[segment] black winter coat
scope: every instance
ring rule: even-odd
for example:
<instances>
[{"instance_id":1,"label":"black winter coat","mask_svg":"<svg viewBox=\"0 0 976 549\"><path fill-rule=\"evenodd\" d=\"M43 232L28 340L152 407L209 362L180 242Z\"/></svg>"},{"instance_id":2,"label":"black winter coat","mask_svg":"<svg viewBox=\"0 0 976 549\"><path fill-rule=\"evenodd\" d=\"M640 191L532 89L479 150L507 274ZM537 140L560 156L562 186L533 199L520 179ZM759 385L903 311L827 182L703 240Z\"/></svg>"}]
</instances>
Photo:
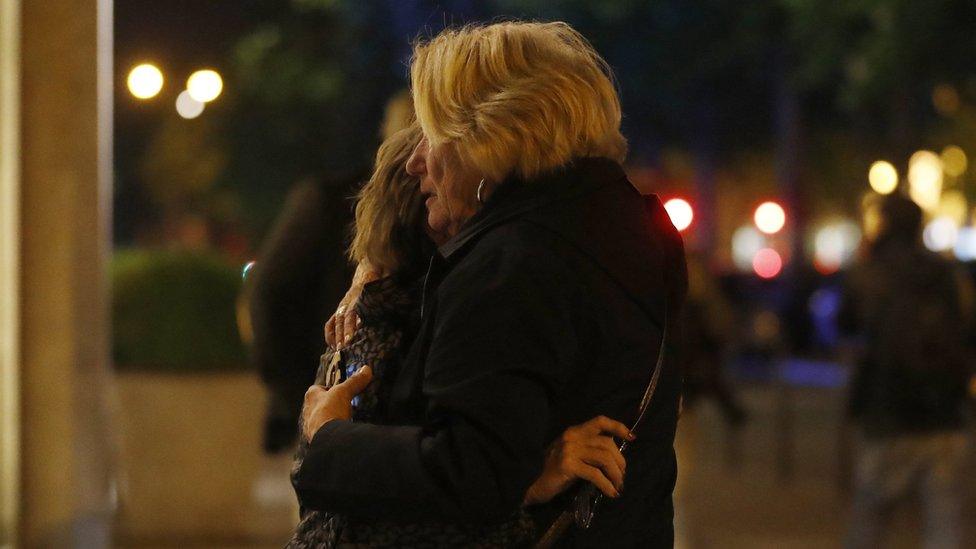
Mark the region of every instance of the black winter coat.
<instances>
[{"instance_id":1,"label":"black winter coat","mask_svg":"<svg viewBox=\"0 0 976 549\"><path fill-rule=\"evenodd\" d=\"M441 520L488 523L509 517L518 508L529 485L540 474L547 445L567 427L602 414L629 424L634 421L660 347L665 318L674 319L687 286L682 242L657 198L641 198L617 163L604 159L579 159L569 167L527 183L513 178L500 185L488 202L432 260L423 298L421 329L396 380L386 413L394 425L364 424L338 420L328 422L316 433L295 482L302 505L365 518L372 517L408 521ZM667 361L649 412L627 454L625 489L618 500L604 501L589 531L571 533L568 545L670 547L673 541L671 496L677 472L673 444L682 378L674 361ZM566 504L559 499L533 510L542 529Z\"/></svg>"}]
</instances>

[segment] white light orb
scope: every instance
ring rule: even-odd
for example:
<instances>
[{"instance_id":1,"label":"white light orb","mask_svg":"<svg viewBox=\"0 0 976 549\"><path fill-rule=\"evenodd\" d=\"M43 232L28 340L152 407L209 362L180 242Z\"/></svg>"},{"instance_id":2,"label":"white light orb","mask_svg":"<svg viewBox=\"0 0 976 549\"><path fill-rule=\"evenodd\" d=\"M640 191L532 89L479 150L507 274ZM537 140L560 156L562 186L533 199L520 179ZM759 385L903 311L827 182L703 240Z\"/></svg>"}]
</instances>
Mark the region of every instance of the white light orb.
<instances>
[{"instance_id":1,"label":"white light orb","mask_svg":"<svg viewBox=\"0 0 976 549\"><path fill-rule=\"evenodd\" d=\"M185 90L178 95L175 105L178 113L183 119L193 119L201 115L205 108L205 103L196 100L191 97L188 91Z\"/></svg>"},{"instance_id":2,"label":"white light orb","mask_svg":"<svg viewBox=\"0 0 976 549\"><path fill-rule=\"evenodd\" d=\"M959 230L954 250L955 256L961 261L971 261L976 260L976 228L970 227L964 227Z\"/></svg>"},{"instance_id":3,"label":"white light orb","mask_svg":"<svg viewBox=\"0 0 976 549\"><path fill-rule=\"evenodd\" d=\"M752 226L741 226L733 233L732 240L732 257L736 267L743 271L751 271L753 267L753 260L757 252L767 246L765 236Z\"/></svg>"},{"instance_id":4,"label":"white light orb","mask_svg":"<svg viewBox=\"0 0 976 549\"><path fill-rule=\"evenodd\" d=\"M764 233L769 234L774 234L780 231L785 225L786 218L784 209L778 203L771 201L762 203L755 211L754 220L757 228Z\"/></svg>"},{"instance_id":5,"label":"white light orb","mask_svg":"<svg viewBox=\"0 0 976 549\"><path fill-rule=\"evenodd\" d=\"M942 160L934 152L922 150L913 154L909 162L908 176L910 197L926 212L933 212L937 209L942 192L943 178Z\"/></svg>"},{"instance_id":6,"label":"white light orb","mask_svg":"<svg viewBox=\"0 0 976 549\"><path fill-rule=\"evenodd\" d=\"M674 198L667 201L664 206L673 224L678 231L683 231L690 226L694 218L694 213L690 204L685 200L678 198Z\"/></svg>"},{"instance_id":7,"label":"white light orb","mask_svg":"<svg viewBox=\"0 0 976 549\"><path fill-rule=\"evenodd\" d=\"M158 67L148 63L135 66L129 73L127 79L127 86L131 94L138 99L149 99L158 95L162 88L164 83L164 78L162 73Z\"/></svg>"},{"instance_id":8,"label":"white light orb","mask_svg":"<svg viewBox=\"0 0 976 549\"><path fill-rule=\"evenodd\" d=\"M188 79L186 88L190 96L197 101L205 103L212 101L221 94L223 87L222 77L214 70L207 69L194 72Z\"/></svg>"},{"instance_id":9,"label":"white light orb","mask_svg":"<svg viewBox=\"0 0 976 549\"><path fill-rule=\"evenodd\" d=\"M938 217L929 223L925 228L923 232L923 241L926 247L932 251L939 252L945 251L951 249L956 245L959 234L959 228L955 221L947 217Z\"/></svg>"},{"instance_id":10,"label":"white light orb","mask_svg":"<svg viewBox=\"0 0 976 549\"><path fill-rule=\"evenodd\" d=\"M816 266L823 271L834 272L849 262L858 247L861 237L861 232L855 223L848 221L842 221L825 226L816 233L814 244L814 257Z\"/></svg>"},{"instance_id":11,"label":"white light orb","mask_svg":"<svg viewBox=\"0 0 976 549\"><path fill-rule=\"evenodd\" d=\"M893 165L886 161L880 160L873 163L870 168L868 177L871 188L876 192L883 195L890 194L897 188L898 180L898 175L897 171Z\"/></svg>"}]
</instances>

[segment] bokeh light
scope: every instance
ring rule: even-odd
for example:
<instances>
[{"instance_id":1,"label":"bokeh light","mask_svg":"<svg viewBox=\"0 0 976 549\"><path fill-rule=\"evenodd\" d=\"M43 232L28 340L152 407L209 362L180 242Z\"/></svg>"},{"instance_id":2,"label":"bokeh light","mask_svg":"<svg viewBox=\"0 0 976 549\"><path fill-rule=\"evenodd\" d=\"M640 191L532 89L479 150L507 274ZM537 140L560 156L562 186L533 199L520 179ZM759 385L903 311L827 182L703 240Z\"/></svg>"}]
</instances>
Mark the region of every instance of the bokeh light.
<instances>
[{"instance_id":1,"label":"bokeh light","mask_svg":"<svg viewBox=\"0 0 976 549\"><path fill-rule=\"evenodd\" d=\"M216 71L209 69L195 71L188 79L186 88L190 96L197 101L205 103L212 101L221 94L223 87L222 77Z\"/></svg>"},{"instance_id":2,"label":"bokeh light","mask_svg":"<svg viewBox=\"0 0 976 549\"><path fill-rule=\"evenodd\" d=\"M939 217L946 217L950 218L959 226L965 224L969 209L966 198L963 192L959 190L950 190L943 193L936 214Z\"/></svg>"},{"instance_id":3,"label":"bokeh light","mask_svg":"<svg viewBox=\"0 0 976 549\"><path fill-rule=\"evenodd\" d=\"M824 274L829 274L835 272L845 265L852 257L860 241L861 233L857 225L849 221L843 221L826 225L816 232L814 243L814 264L818 271Z\"/></svg>"},{"instance_id":4,"label":"bokeh light","mask_svg":"<svg viewBox=\"0 0 976 549\"><path fill-rule=\"evenodd\" d=\"M774 234L780 231L785 225L785 211L778 203L771 201L762 203L755 211L754 220L757 228L764 233L769 234Z\"/></svg>"},{"instance_id":5,"label":"bokeh light","mask_svg":"<svg viewBox=\"0 0 976 549\"><path fill-rule=\"evenodd\" d=\"M164 78L160 69L153 65L148 63L144 63L133 68L129 73L127 79L127 86L131 94L138 99L149 99L158 95L162 88L164 83Z\"/></svg>"},{"instance_id":6,"label":"bokeh light","mask_svg":"<svg viewBox=\"0 0 976 549\"><path fill-rule=\"evenodd\" d=\"M960 99L958 91L951 84L939 84L933 89L932 96L932 101L933 105L938 112L944 116L948 116L954 114L960 108Z\"/></svg>"},{"instance_id":7,"label":"bokeh light","mask_svg":"<svg viewBox=\"0 0 976 549\"><path fill-rule=\"evenodd\" d=\"M735 231L732 238L732 253L733 261L738 268L742 271L748 271L752 270L753 259L757 252L766 246L766 238L755 228L751 226L742 226Z\"/></svg>"},{"instance_id":8,"label":"bokeh light","mask_svg":"<svg viewBox=\"0 0 976 549\"><path fill-rule=\"evenodd\" d=\"M880 230L881 225L880 202L880 197L876 194L872 192L867 192L862 199L861 204L862 222L861 227L864 238L870 241L874 240Z\"/></svg>"},{"instance_id":9,"label":"bokeh light","mask_svg":"<svg viewBox=\"0 0 976 549\"><path fill-rule=\"evenodd\" d=\"M689 227L693 221L694 215L691 205L685 200L678 198L672 198L665 203L664 206L673 224L678 231L683 231Z\"/></svg>"},{"instance_id":10,"label":"bokeh light","mask_svg":"<svg viewBox=\"0 0 976 549\"><path fill-rule=\"evenodd\" d=\"M196 100L191 97L188 91L185 90L178 95L175 105L178 114L185 119L193 119L199 116L204 111L205 103Z\"/></svg>"},{"instance_id":11,"label":"bokeh light","mask_svg":"<svg viewBox=\"0 0 976 549\"><path fill-rule=\"evenodd\" d=\"M889 194L897 188L898 180L898 175L897 171L893 165L886 161L880 160L873 163L870 168L868 177L871 188L876 192L880 194Z\"/></svg>"},{"instance_id":12,"label":"bokeh light","mask_svg":"<svg viewBox=\"0 0 976 549\"><path fill-rule=\"evenodd\" d=\"M968 160L964 151L960 147L952 145L945 148L942 152L940 156L942 163L944 172L953 177L958 177L965 173L968 166Z\"/></svg>"},{"instance_id":13,"label":"bokeh light","mask_svg":"<svg viewBox=\"0 0 976 549\"><path fill-rule=\"evenodd\" d=\"M930 151L922 150L913 154L909 162L908 176L910 196L922 209L931 213L937 209L941 197L943 180L942 162L939 156Z\"/></svg>"},{"instance_id":14,"label":"bokeh light","mask_svg":"<svg viewBox=\"0 0 976 549\"><path fill-rule=\"evenodd\" d=\"M939 252L945 251L951 249L956 245L959 234L959 228L955 221L948 217L938 217L930 222L925 228L923 232L923 241L926 247L932 251Z\"/></svg>"},{"instance_id":15,"label":"bokeh light","mask_svg":"<svg viewBox=\"0 0 976 549\"><path fill-rule=\"evenodd\" d=\"M781 272L783 264L780 254L771 248L763 248L756 253L752 262L752 266L755 273L762 278L767 279L773 278Z\"/></svg>"},{"instance_id":16,"label":"bokeh light","mask_svg":"<svg viewBox=\"0 0 976 549\"><path fill-rule=\"evenodd\" d=\"M970 227L963 227L958 232L956 243L954 247L954 255L961 261L971 261L976 260L976 228Z\"/></svg>"}]
</instances>

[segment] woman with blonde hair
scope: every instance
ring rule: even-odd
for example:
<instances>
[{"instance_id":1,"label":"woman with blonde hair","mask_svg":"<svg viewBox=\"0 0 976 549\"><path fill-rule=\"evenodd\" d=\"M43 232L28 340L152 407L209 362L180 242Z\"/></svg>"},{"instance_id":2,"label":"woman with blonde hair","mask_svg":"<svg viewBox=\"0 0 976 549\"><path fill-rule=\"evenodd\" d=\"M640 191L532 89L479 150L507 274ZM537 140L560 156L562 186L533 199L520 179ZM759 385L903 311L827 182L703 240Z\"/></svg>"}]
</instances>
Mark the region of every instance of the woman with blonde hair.
<instances>
[{"instance_id":1,"label":"woman with blonde hair","mask_svg":"<svg viewBox=\"0 0 976 549\"><path fill-rule=\"evenodd\" d=\"M367 366L332 388L311 387L306 395L302 426L309 448L293 479L303 507L349 516L362 523L413 523L434 521L469 528L496 528L526 511L539 535L556 533L569 546L670 546L673 540L671 495L676 469L673 447L681 374L664 352L686 285L682 244L658 199L641 197L620 168L627 146L619 130L621 114L609 67L580 34L564 23L509 22L449 30L415 48L411 71L414 105L422 135L405 166L406 173L419 179L428 229L439 244L423 278L416 336L390 383L382 423L353 422L353 398L367 388L373 374ZM581 447L580 492L554 498L534 496L569 484L565 474L545 483L544 465L566 459L568 448ZM329 340L341 351L350 344L357 317L367 326L370 315L354 315L349 300L328 324ZM624 418L634 433L622 432L603 417ZM578 527L559 531L575 513ZM610 497L600 503L589 483ZM610 434L626 440L618 450L609 439ZM597 435L591 443L580 443L583 432ZM626 451L625 465L615 458Z\"/></svg>"},{"instance_id":2,"label":"woman with blonde hair","mask_svg":"<svg viewBox=\"0 0 976 549\"><path fill-rule=\"evenodd\" d=\"M353 237L349 250L350 261L359 266L357 284L363 290L355 307L359 318L368 319L341 352L330 347L323 356L315 383L329 390L367 364L371 367L371 382L357 395L352 418L356 421L382 423L388 420L384 408L403 350L416 330L422 277L434 249L426 224L418 180L405 172L405 164L421 137L419 127L415 125L389 136L379 148L373 174L357 195ZM490 527L475 527L429 520L402 524L386 521L359 521L347 516L303 508L300 522L288 547L322 547L390 545L403 546L435 542L441 545L515 546L534 539L535 528L526 510L522 509L508 520ZM609 429L625 436L627 429L620 423L598 418L568 430L577 442L560 448L560 459L550 460L545 469L526 495L526 503L541 503L567 487L570 479L592 477L607 490L620 475L625 462L603 431ZM295 474L300 468L308 448L304 441L300 444L294 468ZM588 448L606 446L612 451L592 456Z\"/></svg>"}]
</instances>

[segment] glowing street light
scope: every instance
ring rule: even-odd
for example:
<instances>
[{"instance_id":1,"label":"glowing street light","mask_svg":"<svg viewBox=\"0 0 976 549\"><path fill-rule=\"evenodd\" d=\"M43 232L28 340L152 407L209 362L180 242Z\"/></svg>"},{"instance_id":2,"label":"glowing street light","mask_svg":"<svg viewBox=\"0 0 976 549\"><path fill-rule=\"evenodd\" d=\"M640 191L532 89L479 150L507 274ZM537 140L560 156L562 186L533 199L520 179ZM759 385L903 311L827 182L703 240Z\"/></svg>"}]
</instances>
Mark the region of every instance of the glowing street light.
<instances>
[{"instance_id":1,"label":"glowing street light","mask_svg":"<svg viewBox=\"0 0 976 549\"><path fill-rule=\"evenodd\" d=\"M908 176L910 196L922 209L928 212L932 212L938 207L942 193L943 177L943 170L941 158L931 151L921 150L912 155L909 162Z\"/></svg>"},{"instance_id":2,"label":"glowing street light","mask_svg":"<svg viewBox=\"0 0 976 549\"><path fill-rule=\"evenodd\" d=\"M926 247L932 251L939 252L951 249L956 245L959 235L959 228L955 221L947 217L938 217L929 223L925 228L923 232L923 241Z\"/></svg>"},{"instance_id":3,"label":"glowing street light","mask_svg":"<svg viewBox=\"0 0 976 549\"><path fill-rule=\"evenodd\" d=\"M670 218L672 223L678 231L683 231L689 227L693 220L694 216L693 210L690 204L685 200L678 198L674 198L667 201L664 206Z\"/></svg>"},{"instance_id":4,"label":"glowing street light","mask_svg":"<svg viewBox=\"0 0 976 549\"><path fill-rule=\"evenodd\" d=\"M196 100L191 97L188 91L185 90L180 93L176 100L175 106L178 113L183 119L193 119L199 116L204 111L205 103Z\"/></svg>"},{"instance_id":5,"label":"glowing street light","mask_svg":"<svg viewBox=\"0 0 976 549\"><path fill-rule=\"evenodd\" d=\"M149 99L155 97L161 90L163 86L164 80L162 73L157 67L148 63L135 66L129 73L127 79L127 86L131 94L138 99Z\"/></svg>"},{"instance_id":6,"label":"glowing street light","mask_svg":"<svg viewBox=\"0 0 976 549\"><path fill-rule=\"evenodd\" d=\"M970 227L964 227L959 230L954 248L954 252L957 258L962 261L971 261L976 260L976 228Z\"/></svg>"},{"instance_id":7,"label":"glowing street light","mask_svg":"<svg viewBox=\"0 0 976 549\"><path fill-rule=\"evenodd\" d=\"M763 248L756 253L753 260L753 268L755 273L762 278L769 279L776 277L782 271L783 262L779 253L770 248Z\"/></svg>"},{"instance_id":8,"label":"glowing street light","mask_svg":"<svg viewBox=\"0 0 976 549\"><path fill-rule=\"evenodd\" d=\"M746 225L740 227L733 233L732 240L732 247L733 261L740 270L745 271L749 271L752 267L753 259L757 252L766 246L766 238L757 230L753 226Z\"/></svg>"},{"instance_id":9,"label":"glowing street light","mask_svg":"<svg viewBox=\"0 0 976 549\"><path fill-rule=\"evenodd\" d=\"M191 98L197 101L204 103L212 101L221 94L223 87L222 77L214 70L207 69L194 72L188 79L186 88Z\"/></svg>"},{"instance_id":10,"label":"glowing street light","mask_svg":"<svg viewBox=\"0 0 976 549\"><path fill-rule=\"evenodd\" d=\"M861 231L855 223L846 220L827 225L818 230L814 239L814 267L823 274L829 274L837 271L853 257L861 238Z\"/></svg>"},{"instance_id":11,"label":"glowing street light","mask_svg":"<svg viewBox=\"0 0 976 549\"><path fill-rule=\"evenodd\" d=\"M786 218L784 209L778 203L771 201L763 203L756 208L754 215L754 220L758 229L764 233L769 234L774 234L780 231L785 225Z\"/></svg>"},{"instance_id":12,"label":"glowing street light","mask_svg":"<svg viewBox=\"0 0 976 549\"><path fill-rule=\"evenodd\" d=\"M969 214L969 208L967 200L963 192L959 190L950 190L943 193L938 207L936 213L936 217L947 217L953 220L958 226L962 226L966 221Z\"/></svg>"},{"instance_id":13,"label":"glowing street light","mask_svg":"<svg viewBox=\"0 0 976 549\"><path fill-rule=\"evenodd\" d=\"M886 161L880 160L873 163L870 167L868 177L871 188L876 192L883 195L890 194L896 189L898 182L898 175L897 171L893 165Z\"/></svg>"}]
</instances>

